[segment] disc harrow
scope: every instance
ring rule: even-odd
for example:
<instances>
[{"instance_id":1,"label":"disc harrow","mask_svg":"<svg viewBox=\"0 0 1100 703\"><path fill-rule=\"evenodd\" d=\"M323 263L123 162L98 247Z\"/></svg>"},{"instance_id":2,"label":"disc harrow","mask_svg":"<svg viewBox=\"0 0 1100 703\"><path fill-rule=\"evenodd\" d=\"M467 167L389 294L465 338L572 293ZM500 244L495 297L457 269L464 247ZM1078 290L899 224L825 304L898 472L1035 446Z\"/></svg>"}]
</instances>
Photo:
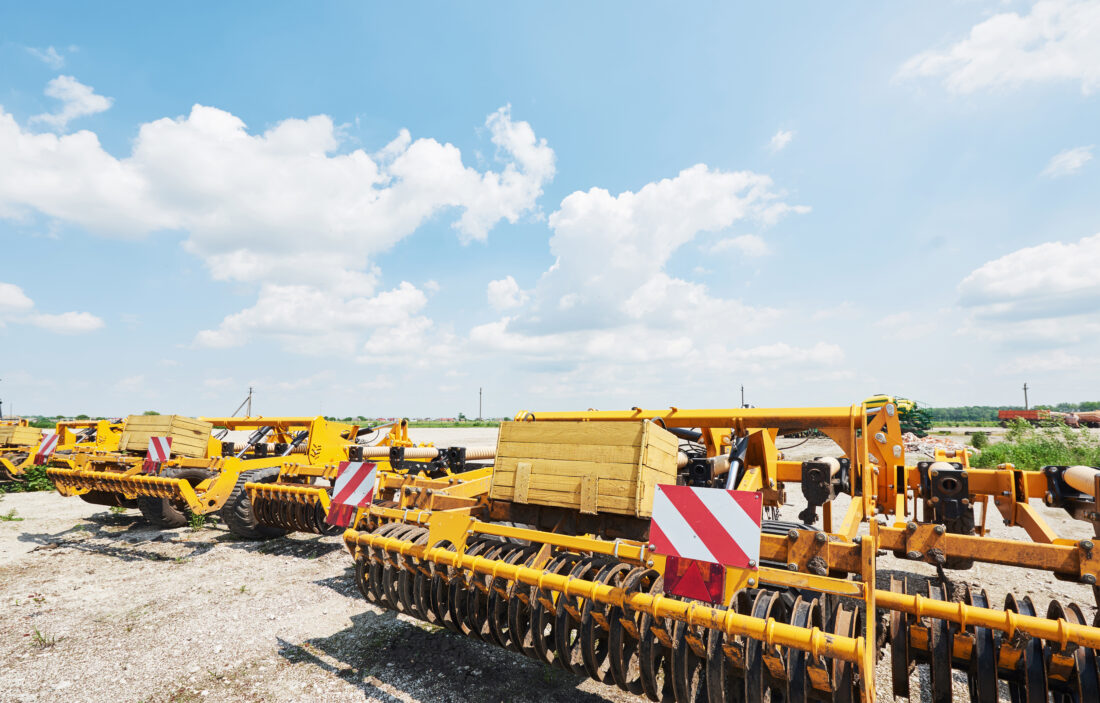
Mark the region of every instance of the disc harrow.
<instances>
[{"instance_id":1,"label":"disc harrow","mask_svg":"<svg viewBox=\"0 0 1100 703\"><path fill-rule=\"evenodd\" d=\"M1044 502L1081 513L1095 493L1100 473L1087 467L1048 467L1039 472L970 469L967 455L945 455L910 467L891 441L898 433L889 402L869 412L864 408L791 410L669 411L663 414L637 410L610 419L594 411L579 419L555 418L530 414L503 426L489 485L464 490L465 503L450 503L407 480L380 492L357 528L344 533L359 591L375 604L655 701L876 701L875 671L880 664L889 670L887 693L904 699L918 693L909 685L917 666L927 669L927 693L934 702L955 700L955 682L963 673L971 700L986 703L1005 691L1013 701L1100 701L1100 622L1077 605L1053 602L1041 612L1027 596L1010 595L995 603L982 589L949 581L941 569L965 567L968 562L1017 563L1088 584L1096 570L1092 542L1057 538L1034 543L994 539L957 509L972 506L975 497L991 505L1003 480L1014 482L1011 510L1022 526L1041 526L1027 502L1041 484L1053 488ZM683 567L651 542L653 484L698 487L699 491L756 490L764 505L784 503L783 483L819 482L798 522L763 519L756 530L760 558L746 566L716 563L690 595L683 594ZM777 433L821 428L842 447L841 459L784 462L773 444ZM877 581L877 556L885 550L940 566L940 578ZM852 504L835 532L829 511L837 494L849 493ZM677 430L678 447L648 425ZM891 497L874 492L892 475ZM883 524L875 513L898 516Z\"/></svg>"},{"instance_id":2,"label":"disc harrow","mask_svg":"<svg viewBox=\"0 0 1100 703\"><path fill-rule=\"evenodd\" d=\"M860 668L868 643L861 600L814 588L784 585L783 573L760 569L758 587L738 588L724 607L666 595L660 569L600 553L576 551L491 535L474 535L458 552L452 544L428 547L429 526L390 521L368 532L348 532L345 539L355 555L355 580L360 591L371 603L527 656L534 660L658 701L766 701L864 701L870 681ZM893 695L908 698L914 665L928 666L932 701L953 701L952 671L965 673L972 701L996 701L999 682L1006 684L1014 701L1095 700L1100 687L1098 623L1088 624L1080 607L1052 602L1045 613L1037 612L1029 597L1007 596L1003 610L993 609L985 592L963 586L949 594L942 584L930 581L921 595L907 593L903 582L893 578L887 590L873 592L883 622L882 641L890 654Z\"/></svg>"},{"instance_id":3,"label":"disc harrow","mask_svg":"<svg viewBox=\"0 0 1100 703\"><path fill-rule=\"evenodd\" d=\"M291 531L326 535L338 533L341 528L326 523L329 493L323 489L284 485L247 483L246 488L249 493L253 512L258 523Z\"/></svg>"},{"instance_id":4,"label":"disc harrow","mask_svg":"<svg viewBox=\"0 0 1100 703\"><path fill-rule=\"evenodd\" d=\"M732 608L719 609L662 595L659 571L607 557L561 550L547 554L529 545L492 536L472 539L462 555L447 547L426 548L427 528L391 522L359 537L364 548L355 559L356 584L369 602L522 654L542 663L620 687L659 702L671 696L684 700L763 700L764 691L775 690L796 701L799 686L815 700L850 701L857 695L854 667L865 647L852 613L843 605L823 627L820 597L799 597L793 607L785 601L783 592L764 589L739 590ZM784 672L790 669L803 675L792 682Z\"/></svg>"}]
</instances>

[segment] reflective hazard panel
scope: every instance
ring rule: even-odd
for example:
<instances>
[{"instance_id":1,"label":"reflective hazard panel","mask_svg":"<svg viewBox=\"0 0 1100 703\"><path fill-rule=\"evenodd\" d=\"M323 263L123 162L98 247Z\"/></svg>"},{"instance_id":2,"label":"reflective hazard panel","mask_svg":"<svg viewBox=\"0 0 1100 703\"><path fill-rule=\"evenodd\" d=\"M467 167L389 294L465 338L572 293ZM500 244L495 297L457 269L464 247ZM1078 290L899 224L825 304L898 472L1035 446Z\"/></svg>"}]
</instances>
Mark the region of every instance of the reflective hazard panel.
<instances>
[{"instance_id":1,"label":"reflective hazard panel","mask_svg":"<svg viewBox=\"0 0 1100 703\"><path fill-rule=\"evenodd\" d=\"M657 553L681 558L701 560L744 569L756 569L760 556L762 513L762 494L758 492L666 485L657 485L653 507L650 531L650 541Z\"/></svg>"},{"instance_id":2,"label":"reflective hazard panel","mask_svg":"<svg viewBox=\"0 0 1100 703\"><path fill-rule=\"evenodd\" d=\"M669 594L722 605L725 582L725 567L717 563L672 556L667 556L664 576L664 591Z\"/></svg>"}]
</instances>

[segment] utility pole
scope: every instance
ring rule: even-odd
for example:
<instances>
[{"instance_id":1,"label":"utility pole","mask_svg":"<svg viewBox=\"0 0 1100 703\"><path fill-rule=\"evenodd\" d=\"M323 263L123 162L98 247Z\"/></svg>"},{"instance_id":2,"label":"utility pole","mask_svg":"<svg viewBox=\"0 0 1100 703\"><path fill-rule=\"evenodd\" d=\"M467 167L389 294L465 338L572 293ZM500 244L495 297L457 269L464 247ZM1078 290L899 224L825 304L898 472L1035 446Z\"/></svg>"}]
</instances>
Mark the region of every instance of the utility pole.
<instances>
[{"instance_id":1,"label":"utility pole","mask_svg":"<svg viewBox=\"0 0 1100 703\"><path fill-rule=\"evenodd\" d=\"M247 401L247 408L246 417L252 417L252 404L253 388L254 387L250 386Z\"/></svg>"},{"instance_id":2,"label":"utility pole","mask_svg":"<svg viewBox=\"0 0 1100 703\"><path fill-rule=\"evenodd\" d=\"M2 405L2 399L0 399L0 420L4 419L3 418Z\"/></svg>"},{"instance_id":3,"label":"utility pole","mask_svg":"<svg viewBox=\"0 0 1100 703\"><path fill-rule=\"evenodd\" d=\"M742 408L746 407L745 405L744 390L744 386L742 383L740 387L741 397L741 406Z\"/></svg>"},{"instance_id":4,"label":"utility pole","mask_svg":"<svg viewBox=\"0 0 1100 703\"><path fill-rule=\"evenodd\" d=\"M482 420L482 403L483 389L479 387L479 406L478 421Z\"/></svg>"},{"instance_id":5,"label":"utility pole","mask_svg":"<svg viewBox=\"0 0 1100 703\"><path fill-rule=\"evenodd\" d=\"M1025 410L1029 409L1028 402L1028 394L1027 396L1028 388L1028 384L1025 382L1023 386L1024 397L1025 401Z\"/></svg>"}]
</instances>

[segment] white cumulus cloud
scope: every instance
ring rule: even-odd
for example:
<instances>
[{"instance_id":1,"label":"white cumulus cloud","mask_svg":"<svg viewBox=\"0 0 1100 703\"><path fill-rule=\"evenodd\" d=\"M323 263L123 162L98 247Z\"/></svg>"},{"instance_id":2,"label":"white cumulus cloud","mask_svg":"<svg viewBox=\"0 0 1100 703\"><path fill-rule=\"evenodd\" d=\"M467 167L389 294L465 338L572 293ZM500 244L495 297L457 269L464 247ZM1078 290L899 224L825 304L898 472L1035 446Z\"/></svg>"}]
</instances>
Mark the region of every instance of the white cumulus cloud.
<instances>
[{"instance_id":1,"label":"white cumulus cloud","mask_svg":"<svg viewBox=\"0 0 1100 703\"><path fill-rule=\"evenodd\" d=\"M807 213L808 207L790 204L768 176L750 172L724 172L701 164L681 171L677 176L614 195L600 188L571 193L548 219L553 232L549 245L556 262L542 275L523 307L496 321L477 326L469 333L472 348L504 353L540 368L553 368L555 376L579 369L608 383L623 371L617 365L628 364L646 368L690 368L692 374L715 365L729 364L746 370L776 364L834 364L839 348L791 346L778 341L762 346L744 346L744 342L774 319L778 311L753 308L739 300L717 297L702 284L672 276L665 269L672 255L704 233L723 231L742 221L766 227L789 213ZM765 245L756 234L724 246L758 251ZM504 293L514 293L519 287L506 279L494 282L502 300L516 302Z\"/></svg>"},{"instance_id":2,"label":"white cumulus cloud","mask_svg":"<svg viewBox=\"0 0 1100 703\"><path fill-rule=\"evenodd\" d=\"M416 316L426 304L427 298L423 292L408 282L402 282L397 288L369 297L346 297L340 293L305 285L286 285L266 284L261 287L257 302L254 306L226 317L216 329L200 331L194 342L200 347L223 348L239 346L256 339L272 339L297 352L307 354L353 354L364 331L394 326Z\"/></svg>"},{"instance_id":3,"label":"white cumulus cloud","mask_svg":"<svg viewBox=\"0 0 1100 703\"><path fill-rule=\"evenodd\" d=\"M187 116L160 119L141 125L130 154L120 158L108 153L90 130L70 134L32 133L0 108L0 217L19 218L35 212L109 236L139 238L165 230L185 232L184 249L202 260L213 278L258 286L258 303L197 336L200 346L230 346L269 334L288 346L305 349L322 324L341 341L354 335L338 314L319 313L307 323L312 332L295 341L292 326L277 334L271 331L269 303L275 302L303 315L302 301L315 299L344 312L387 294L376 291L380 274L372 259L442 213L463 241L484 240L500 220L512 222L536 210L538 197L555 172L555 153L527 122L513 120L508 105L488 115L485 125L499 169L480 170L464 165L459 148L427 137L414 139L405 129L377 153L345 149L332 119L325 115L281 121L262 133L251 133L240 118L217 108L195 105Z\"/></svg>"},{"instance_id":4,"label":"white cumulus cloud","mask_svg":"<svg viewBox=\"0 0 1100 703\"><path fill-rule=\"evenodd\" d=\"M23 291L19 286L13 284L0 282L0 314L26 312L33 308L33 302Z\"/></svg>"},{"instance_id":5,"label":"white cumulus cloud","mask_svg":"<svg viewBox=\"0 0 1100 703\"><path fill-rule=\"evenodd\" d=\"M71 76L62 75L48 82L45 94L62 102L61 108L56 112L37 115L29 119L33 123L46 123L59 130L64 130L72 119L104 112L109 109L113 103L113 99L96 94L93 88L81 83Z\"/></svg>"},{"instance_id":6,"label":"white cumulus cloud","mask_svg":"<svg viewBox=\"0 0 1100 703\"><path fill-rule=\"evenodd\" d=\"M1026 83L1057 81L1079 82L1082 92L1087 95L1100 88L1100 4L1094 0L1042 0L1033 5L1028 13L1005 12L994 15L974 26L967 37L945 48L928 50L914 56L904 63L898 73L899 77L943 77L947 89L957 93L969 93L982 89L1019 86Z\"/></svg>"},{"instance_id":7,"label":"white cumulus cloud","mask_svg":"<svg viewBox=\"0 0 1100 703\"><path fill-rule=\"evenodd\" d=\"M487 296L489 304L495 309L502 310L518 307L524 304L529 298L528 292L523 291L513 277L510 275L503 279L491 281L487 287Z\"/></svg>"},{"instance_id":8,"label":"white cumulus cloud","mask_svg":"<svg viewBox=\"0 0 1100 703\"><path fill-rule=\"evenodd\" d=\"M70 312L51 314L37 311L33 300L25 294L21 287L11 283L0 282L0 328L7 323L27 324L61 334L78 334L96 330L104 327L104 320L90 313L84 312Z\"/></svg>"},{"instance_id":9,"label":"white cumulus cloud","mask_svg":"<svg viewBox=\"0 0 1100 703\"><path fill-rule=\"evenodd\" d=\"M792 141L795 135L794 131L781 129L772 137L769 143L769 149L774 153L781 151Z\"/></svg>"},{"instance_id":10,"label":"white cumulus cloud","mask_svg":"<svg viewBox=\"0 0 1100 703\"><path fill-rule=\"evenodd\" d=\"M103 327L104 323L101 318L86 312L68 312L59 314L34 314L27 319L29 323L52 332L64 334L76 334L93 331Z\"/></svg>"},{"instance_id":11,"label":"white cumulus cloud","mask_svg":"<svg viewBox=\"0 0 1100 703\"><path fill-rule=\"evenodd\" d=\"M962 305L973 308L980 317L1020 320L1063 317L1094 312L1100 301L1100 280L1095 273L1100 267L1100 233L1072 242L1050 242L1020 249L986 263L965 277L958 288Z\"/></svg>"},{"instance_id":12,"label":"white cumulus cloud","mask_svg":"<svg viewBox=\"0 0 1100 703\"><path fill-rule=\"evenodd\" d=\"M1092 160L1094 145L1088 145L1065 150L1052 157L1041 175L1052 178L1069 175L1076 173L1087 163Z\"/></svg>"}]
</instances>

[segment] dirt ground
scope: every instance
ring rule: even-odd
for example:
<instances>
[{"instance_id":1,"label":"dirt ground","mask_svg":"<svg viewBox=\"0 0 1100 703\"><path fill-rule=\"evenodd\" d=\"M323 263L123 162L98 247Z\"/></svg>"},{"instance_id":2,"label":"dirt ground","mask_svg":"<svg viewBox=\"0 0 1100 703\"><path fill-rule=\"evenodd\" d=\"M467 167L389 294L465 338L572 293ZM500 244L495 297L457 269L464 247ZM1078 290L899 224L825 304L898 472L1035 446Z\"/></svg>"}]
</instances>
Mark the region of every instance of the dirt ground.
<instances>
[{"instance_id":1,"label":"dirt ground","mask_svg":"<svg viewBox=\"0 0 1100 703\"><path fill-rule=\"evenodd\" d=\"M544 667L512 653L376 609L361 598L352 581L351 562L338 537L295 536L263 543L236 540L218 524L202 529L157 530L149 527L135 510L120 514L51 493L10 494L0 499L0 515L14 510L14 520L0 522L0 667L0 701L300 701L636 701L615 689ZM1051 599L1080 602L1090 620L1094 611L1088 587L1058 582L1050 574L981 564L965 572L948 572L953 579L987 589L992 602L1000 605L1008 591L1032 597L1041 613ZM494 431L420 430L418 440L471 446L492 444ZM905 572L913 589L935 573L933 567L880 556L878 579ZM1039 508L1063 537L1087 538L1088 526L1065 519L1065 513ZM798 459L828 453L831 442L814 439L787 454ZM793 520L802 506L799 491L793 488L780 517ZM1022 530L996 523L992 536L1027 539ZM890 691L888 662L877 667L877 686L883 694ZM965 678L956 674L956 693L965 698ZM919 666L913 683L927 675ZM842 496L836 515L847 506Z\"/></svg>"}]
</instances>

